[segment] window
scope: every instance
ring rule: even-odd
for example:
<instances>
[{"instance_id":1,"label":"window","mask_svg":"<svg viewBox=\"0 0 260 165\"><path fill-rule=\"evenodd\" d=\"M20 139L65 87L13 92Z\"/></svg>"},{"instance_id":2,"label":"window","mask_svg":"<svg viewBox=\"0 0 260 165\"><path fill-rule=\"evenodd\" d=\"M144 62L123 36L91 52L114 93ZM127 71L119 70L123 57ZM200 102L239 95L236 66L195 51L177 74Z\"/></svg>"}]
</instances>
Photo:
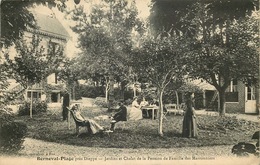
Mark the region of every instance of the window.
<instances>
[{"instance_id":1,"label":"window","mask_svg":"<svg viewBox=\"0 0 260 165\"><path fill-rule=\"evenodd\" d=\"M256 100L256 96L255 98L256 94L256 91L254 87L248 87L247 90L247 100Z\"/></svg>"},{"instance_id":2,"label":"window","mask_svg":"<svg viewBox=\"0 0 260 165\"><path fill-rule=\"evenodd\" d=\"M49 50L51 54L55 54L57 51L58 53L58 51L60 47L61 46L57 43L50 41L49 44Z\"/></svg>"},{"instance_id":3,"label":"window","mask_svg":"<svg viewBox=\"0 0 260 165\"><path fill-rule=\"evenodd\" d=\"M32 97L33 99L37 99L41 97L41 93L40 92L36 92L28 91L27 94L27 98L31 98L31 94L33 94Z\"/></svg>"},{"instance_id":4,"label":"window","mask_svg":"<svg viewBox=\"0 0 260 165\"><path fill-rule=\"evenodd\" d=\"M229 91L227 92L238 92L237 87L237 80L235 79L230 82Z\"/></svg>"},{"instance_id":5,"label":"window","mask_svg":"<svg viewBox=\"0 0 260 165\"><path fill-rule=\"evenodd\" d=\"M230 84L230 85L227 92L225 93L226 97L226 102L238 102L238 92L237 85L238 83L236 79L235 79L231 81Z\"/></svg>"}]
</instances>

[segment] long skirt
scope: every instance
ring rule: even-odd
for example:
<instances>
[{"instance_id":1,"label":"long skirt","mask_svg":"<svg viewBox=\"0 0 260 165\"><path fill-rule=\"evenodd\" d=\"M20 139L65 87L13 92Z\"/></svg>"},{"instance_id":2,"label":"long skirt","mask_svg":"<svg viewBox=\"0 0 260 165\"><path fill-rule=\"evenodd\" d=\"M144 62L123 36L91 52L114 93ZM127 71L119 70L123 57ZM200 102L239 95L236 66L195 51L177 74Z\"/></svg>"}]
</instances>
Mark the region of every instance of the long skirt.
<instances>
[{"instance_id":1,"label":"long skirt","mask_svg":"<svg viewBox=\"0 0 260 165\"><path fill-rule=\"evenodd\" d=\"M105 129L96 122L96 121L90 119L88 120L89 122L92 135L93 134L95 134L104 130Z\"/></svg>"},{"instance_id":2,"label":"long skirt","mask_svg":"<svg viewBox=\"0 0 260 165\"><path fill-rule=\"evenodd\" d=\"M197 137L198 133L197 130L197 124L196 117L193 115L186 115L184 116L183 125L182 136L185 137L189 138L192 137Z\"/></svg>"},{"instance_id":3,"label":"long skirt","mask_svg":"<svg viewBox=\"0 0 260 165\"><path fill-rule=\"evenodd\" d=\"M142 115L142 113L141 109L133 107L133 109L132 107L129 113L128 120L139 120L143 118Z\"/></svg>"}]
</instances>

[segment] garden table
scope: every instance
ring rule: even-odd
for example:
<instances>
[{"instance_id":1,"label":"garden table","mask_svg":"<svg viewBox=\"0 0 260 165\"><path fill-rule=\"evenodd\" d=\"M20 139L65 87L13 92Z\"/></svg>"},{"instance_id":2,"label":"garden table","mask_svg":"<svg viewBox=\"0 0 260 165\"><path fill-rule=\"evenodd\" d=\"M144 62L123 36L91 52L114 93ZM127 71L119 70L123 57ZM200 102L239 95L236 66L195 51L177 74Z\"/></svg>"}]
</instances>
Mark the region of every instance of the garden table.
<instances>
[{"instance_id":1,"label":"garden table","mask_svg":"<svg viewBox=\"0 0 260 165\"><path fill-rule=\"evenodd\" d=\"M157 106L145 106L140 109L147 111L152 110L152 120L154 119L154 115L156 109L157 111L157 118L158 116L158 111L159 107Z\"/></svg>"}]
</instances>

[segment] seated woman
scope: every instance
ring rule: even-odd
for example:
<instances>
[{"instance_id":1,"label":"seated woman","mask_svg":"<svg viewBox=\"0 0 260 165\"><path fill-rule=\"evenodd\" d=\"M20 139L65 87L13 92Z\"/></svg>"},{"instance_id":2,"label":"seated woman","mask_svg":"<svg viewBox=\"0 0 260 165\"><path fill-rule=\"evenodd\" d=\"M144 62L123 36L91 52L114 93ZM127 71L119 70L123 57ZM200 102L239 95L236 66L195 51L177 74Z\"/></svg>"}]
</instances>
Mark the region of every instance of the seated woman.
<instances>
[{"instance_id":1,"label":"seated woman","mask_svg":"<svg viewBox=\"0 0 260 165\"><path fill-rule=\"evenodd\" d=\"M103 130L105 129L101 126L95 121L91 119L88 119L84 118L84 117L81 113L78 105L77 104L75 105L71 108L72 112L73 113L75 117L78 122L81 122L82 125L80 126L86 126L87 128L88 133L91 134L95 134L101 132L105 131Z\"/></svg>"},{"instance_id":2,"label":"seated woman","mask_svg":"<svg viewBox=\"0 0 260 165\"><path fill-rule=\"evenodd\" d=\"M137 97L134 97L134 101L132 102L132 106L130 111L129 114L129 120L139 120L143 118L142 115L142 109L141 111L140 106L137 101Z\"/></svg>"}]
</instances>

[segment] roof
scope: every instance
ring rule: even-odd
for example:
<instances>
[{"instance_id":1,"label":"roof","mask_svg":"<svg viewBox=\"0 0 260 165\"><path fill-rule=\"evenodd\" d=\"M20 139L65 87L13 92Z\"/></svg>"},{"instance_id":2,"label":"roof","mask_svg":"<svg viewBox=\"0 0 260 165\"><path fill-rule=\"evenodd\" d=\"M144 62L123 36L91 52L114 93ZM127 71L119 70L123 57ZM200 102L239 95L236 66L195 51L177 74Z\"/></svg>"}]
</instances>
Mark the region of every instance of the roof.
<instances>
[{"instance_id":1,"label":"roof","mask_svg":"<svg viewBox=\"0 0 260 165\"><path fill-rule=\"evenodd\" d=\"M35 18L37 23L38 29L39 27L39 32L45 35L49 35L54 37L66 40L68 40L70 36L64 27L60 22L60 21L53 16L46 15L37 13L34 13Z\"/></svg>"}]
</instances>

